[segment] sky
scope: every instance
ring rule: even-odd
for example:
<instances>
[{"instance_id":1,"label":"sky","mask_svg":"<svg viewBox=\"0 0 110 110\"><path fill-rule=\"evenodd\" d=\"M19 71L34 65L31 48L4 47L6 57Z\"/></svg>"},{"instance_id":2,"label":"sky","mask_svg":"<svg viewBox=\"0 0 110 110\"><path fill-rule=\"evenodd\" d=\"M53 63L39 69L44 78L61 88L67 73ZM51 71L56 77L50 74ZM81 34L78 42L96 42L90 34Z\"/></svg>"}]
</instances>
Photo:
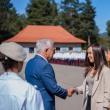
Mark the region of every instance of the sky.
<instances>
[{"instance_id":1,"label":"sky","mask_svg":"<svg viewBox=\"0 0 110 110\"><path fill-rule=\"evenodd\" d=\"M100 33L102 33L106 31L106 23L109 19L110 21L110 11L109 13L110 9L110 0L92 0L92 4L96 9L96 15L95 20L97 25L100 30ZM18 13L22 14L25 13L25 8L26 10L27 4L28 4L30 0L11 0ZM60 0L56 0L57 3L60 3L62 1ZM81 0L79 1L83 1L85 0Z\"/></svg>"}]
</instances>

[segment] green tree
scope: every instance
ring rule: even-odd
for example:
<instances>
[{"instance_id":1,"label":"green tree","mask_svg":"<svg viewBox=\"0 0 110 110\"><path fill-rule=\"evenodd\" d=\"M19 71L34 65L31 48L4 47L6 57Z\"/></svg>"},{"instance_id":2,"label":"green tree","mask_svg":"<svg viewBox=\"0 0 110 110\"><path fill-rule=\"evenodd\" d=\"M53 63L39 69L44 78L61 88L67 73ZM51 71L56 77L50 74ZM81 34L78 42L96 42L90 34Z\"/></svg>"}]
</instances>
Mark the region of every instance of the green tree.
<instances>
[{"instance_id":1,"label":"green tree","mask_svg":"<svg viewBox=\"0 0 110 110\"><path fill-rule=\"evenodd\" d=\"M107 22L107 33L110 38L110 20L108 21Z\"/></svg>"},{"instance_id":2,"label":"green tree","mask_svg":"<svg viewBox=\"0 0 110 110\"><path fill-rule=\"evenodd\" d=\"M12 36L19 32L21 30L25 27L27 23L26 24L26 19L25 15L23 15L17 14L15 9L14 7L12 11L11 9L10 16L10 17L7 21L6 26L8 24L9 31L11 35Z\"/></svg>"},{"instance_id":3,"label":"green tree","mask_svg":"<svg viewBox=\"0 0 110 110\"><path fill-rule=\"evenodd\" d=\"M10 0L0 0L0 41L2 41L2 39L6 38L12 34L8 31L10 30L8 24L9 26L9 22L10 14L11 10L13 10L13 7L11 3L10 4Z\"/></svg>"},{"instance_id":4,"label":"green tree","mask_svg":"<svg viewBox=\"0 0 110 110\"><path fill-rule=\"evenodd\" d=\"M108 36L108 41L109 47L110 49L110 20L108 21L107 22L107 30L106 28Z\"/></svg>"},{"instance_id":5,"label":"green tree","mask_svg":"<svg viewBox=\"0 0 110 110\"><path fill-rule=\"evenodd\" d=\"M31 0L27 7L27 19L29 24L46 25L50 25L57 24L57 6L54 0Z\"/></svg>"},{"instance_id":6,"label":"green tree","mask_svg":"<svg viewBox=\"0 0 110 110\"><path fill-rule=\"evenodd\" d=\"M13 35L14 35L24 28L27 24L27 19L25 15L23 14L17 14L15 19L13 19L17 21L13 22L15 21L11 22L13 23L12 27L13 26L12 30L13 29L12 33L13 31ZM15 29L15 27L16 27L16 28Z\"/></svg>"},{"instance_id":7,"label":"green tree","mask_svg":"<svg viewBox=\"0 0 110 110\"><path fill-rule=\"evenodd\" d=\"M82 11L83 5L82 3L79 3L79 0L64 0L61 4L61 11L59 15L60 15L60 24L64 27L71 33L77 36L80 36L80 33L78 31L80 28L80 16L79 16Z\"/></svg>"},{"instance_id":8,"label":"green tree","mask_svg":"<svg viewBox=\"0 0 110 110\"><path fill-rule=\"evenodd\" d=\"M88 37L89 37L91 42L94 43L98 42L97 41L98 31L99 31L97 26L96 25L94 18L95 18L95 9L92 5L91 0L85 0L85 2L79 2L79 0L65 0L62 2L62 6L60 14L61 18L60 16L61 21L60 19L60 24L63 26L70 32L74 35L76 35L76 36L85 40L88 41Z\"/></svg>"},{"instance_id":9,"label":"green tree","mask_svg":"<svg viewBox=\"0 0 110 110\"><path fill-rule=\"evenodd\" d=\"M85 5L81 14L80 15L81 27L81 31L80 31L85 38L84 38L87 42L88 38L89 36L90 38L91 43L97 43L98 31L98 27L96 26L95 19L95 13L96 15L95 9L92 5L92 4L91 0L84 0L86 1L85 4Z\"/></svg>"},{"instance_id":10,"label":"green tree","mask_svg":"<svg viewBox=\"0 0 110 110\"><path fill-rule=\"evenodd\" d=\"M98 42L99 44L107 48L109 48L109 45L107 36L103 37L99 37Z\"/></svg>"},{"instance_id":11,"label":"green tree","mask_svg":"<svg viewBox=\"0 0 110 110\"><path fill-rule=\"evenodd\" d=\"M10 37L14 35L18 32L19 32L19 29L20 31L22 27L23 29L23 23L24 23L26 22L21 23L19 22L22 22L23 19L21 19L21 15L19 15L17 14L15 9L11 3L10 1L12 0L0 0L0 42L1 42Z\"/></svg>"}]
</instances>

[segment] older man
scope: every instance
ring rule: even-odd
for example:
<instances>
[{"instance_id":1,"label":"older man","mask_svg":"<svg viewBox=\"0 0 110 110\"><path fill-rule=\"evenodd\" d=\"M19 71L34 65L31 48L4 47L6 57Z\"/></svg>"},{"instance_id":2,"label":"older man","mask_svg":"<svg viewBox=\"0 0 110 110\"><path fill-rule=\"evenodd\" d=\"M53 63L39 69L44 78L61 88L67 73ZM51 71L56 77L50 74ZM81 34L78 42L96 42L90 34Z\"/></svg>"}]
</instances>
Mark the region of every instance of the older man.
<instances>
[{"instance_id":1,"label":"older man","mask_svg":"<svg viewBox=\"0 0 110 110\"><path fill-rule=\"evenodd\" d=\"M43 97L44 105L45 110L55 110L55 95L59 97L64 99L68 96L72 96L73 92L73 88L65 89L61 87L58 84L57 86L57 82L56 80L54 71L51 65L48 61L49 60L52 58L55 51L54 46L54 42L48 39L42 39L38 41L37 40L36 47L37 51L37 55L33 58L27 63L25 72L26 78L26 80L36 87L36 89L40 90L42 97Z\"/></svg>"}]
</instances>

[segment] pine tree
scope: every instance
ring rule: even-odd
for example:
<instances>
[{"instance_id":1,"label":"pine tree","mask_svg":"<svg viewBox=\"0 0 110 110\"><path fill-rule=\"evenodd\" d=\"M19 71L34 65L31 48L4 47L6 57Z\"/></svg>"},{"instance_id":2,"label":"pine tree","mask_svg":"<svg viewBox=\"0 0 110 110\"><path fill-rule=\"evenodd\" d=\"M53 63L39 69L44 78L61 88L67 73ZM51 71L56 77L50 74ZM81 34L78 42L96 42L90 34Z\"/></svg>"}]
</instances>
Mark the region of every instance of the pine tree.
<instances>
[{"instance_id":1,"label":"pine tree","mask_svg":"<svg viewBox=\"0 0 110 110\"><path fill-rule=\"evenodd\" d=\"M54 0L31 0L30 3L29 5L28 3L27 10L27 17L28 17L27 19L29 23L30 24L45 25L51 25L56 24L57 20L56 21L57 15L57 6Z\"/></svg>"},{"instance_id":2,"label":"pine tree","mask_svg":"<svg viewBox=\"0 0 110 110\"><path fill-rule=\"evenodd\" d=\"M8 19L8 23L5 24L8 24L9 31L8 29L9 33L10 31L11 37L13 36L21 30L26 26L26 19L25 15L23 15L17 14L15 8L13 8L10 13L10 18ZM15 29L15 27L16 27L16 28Z\"/></svg>"},{"instance_id":3,"label":"pine tree","mask_svg":"<svg viewBox=\"0 0 110 110\"><path fill-rule=\"evenodd\" d=\"M94 18L95 20L95 13L96 15L95 9L92 5L91 0L85 0L86 2L84 6L84 8L81 14L80 15L81 26L80 33L82 33L82 36L84 36L84 38L87 42L88 40L88 36L89 38L91 43L97 43L98 31L98 26L97 28Z\"/></svg>"},{"instance_id":4,"label":"pine tree","mask_svg":"<svg viewBox=\"0 0 110 110\"><path fill-rule=\"evenodd\" d=\"M78 31L80 27L80 21L79 14L82 10L83 4L78 2L80 1L78 0L64 0L61 5L63 5L61 7L62 11L60 13L60 20L61 18L60 24L66 28L69 32L77 36L80 36L80 33Z\"/></svg>"},{"instance_id":5,"label":"pine tree","mask_svg":"<svg viewBox=\"0 0 110 110\"><path fill-rule=\"evenodd\" d=\"M106 31L107 29L108 39L108 44L110 49L110 20L108 21L107 22L107 28Z\"/></svg>"},{"instance_id":6,"label":"pine tree","mask_svg":"<svg viewBox=\"0 0 110 110\"><path fill-rule=\"evenodd\" d=\"M10 0L0 0L0 41L5 38L11 35L12 34L8 31L10 30L8 25L9 25L10 12L12 9L13 8L11 2L10 4Z\"/></svg>"},{"instance_id":7,"label":"pine tree","mask_svg":"<svg viewBox=\"0 0 110 110\"><path fill-rule=\"evenodd\" d=\"M60 14L60 24L66 28L66 29L74 35L87 41L88 41L88 37L90 37L90 41L93 43L96 43L97 41L98 31L98 27L97 27L94 19L95 17L95 13L96 15L95 9L92 5L91 0L85 0L85 2L79 2L79 0L65 0L62 2L62 6Z\"/></svg>"},{"instance_id":8,"label":"pine tree","mask_svg":"<svg viewBox=\"0 0 110 110\"><path fill-rule=\"evenodd\" d=\"M24 22L20 23L22 20L20 17L22 15L18 15L16 12L16 10L13 6L10 1L12 0L0 0L0 42L1 42L10 37L11 37L21 30L24 26L23 23L26 23ZM18 22L19 21L19 24Z\"/></svg>"},{"instance_id":9,"label":"pine tree","mask_svg":"<svg viewBox=\"0 0 110 110\"><path fill-rule=\"evenodd\" d=\"M110 20L108 21L107 22L107 33L110 38Z\"/></svg>"}]
</instances>

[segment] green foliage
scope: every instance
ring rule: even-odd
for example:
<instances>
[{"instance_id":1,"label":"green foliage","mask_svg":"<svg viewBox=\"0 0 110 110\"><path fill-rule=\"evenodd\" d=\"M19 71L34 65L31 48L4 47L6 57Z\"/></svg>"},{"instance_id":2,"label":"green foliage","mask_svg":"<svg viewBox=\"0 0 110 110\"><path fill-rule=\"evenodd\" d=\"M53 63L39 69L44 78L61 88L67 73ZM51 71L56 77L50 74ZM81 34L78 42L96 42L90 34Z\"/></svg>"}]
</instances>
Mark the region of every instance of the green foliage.
<instances>
[{"instance_id":1,"label":"green foliage","mask_svg":"<svg viewBox=\"0 0 110 110\"><path fill-rule=\"evenodd\" d=\"M80 14L81 28L82 35L84 36L86 41L87 41L88 36L90 36L90 39L91 43L96 43L97 29L94 18L95 18L95 12L96 14L95 9L92 5L91 2L91 0L86 0L86 2L83 9L82 13Z\"/></svg>"},{"instance_id":2,"label":"green foliage","mask_svg":"<svg viewBox=\"0 0 110 110\"><path fill-rule=\"evenodd\" d=\"M9 25L8 27L9 23L10 15L12 8L13 8L11 2L10 4L9 0L0 0L0 41L1 39L1 38L5 37L5 39L8 35L9 37L11 33L9 31Z\"/></svg>"},{"instance_id":3,"label":"green foliage","mask_svg":"<svg viewBox=\"0 0 110 110\"><path fill-rule=\"evenodd\" d=\"M110 49L110 43L108 41L108 37L106 36L104 37L100 37L98 38L98 42L99 44L104 46L105 47Z\"/></svg>"},{"instance_id":4,"label":"green foliage","mask_svg":"<svg viewBox=\"0 0 110 110\"><path fill-rule=\"evenodd\" d=\"M110 38L110 20L108 21L107 22L107 33Z\"/></svg>"},{"instance_id":5,"label":"green foliage","mask_svg":"<svg viewBox=\"0 0 110 110\"><path fill-rule=\"evenodd\" d=\"M25 17L25 15L20 15L16 13L16 10L11 3L10 0L0 0L0 40L6 38L13 36L28 24L43 25L61 25L71 33L76 36L85 40L88 41L88 35L90 38L91 43L96 43L98 38L98 27L97 27L94 19L96 14L95 8L92 5L91 0L85 0L85 2L78 2L81 0L62 0L61 7L60 6L58 10L58 4L55 3L55 0L30 0L30 2L27 7L26 12L27 12ZM108 31L108 35L110 36L110 23L107 23L108 27L107 29ZM110 39L110 37L108 38Z\"/></svg>"},{"instance_id":6,"label":"green foliage","mask_svg":"<svg viewBox=\"0 0 110 110\"><path fill-rule=\"evenodd\" d=\"M79 0L64 0L62 3L62 11L60 13L60 24L63 26L70 32L78 37L79 37L87 41L88 41L88 36L90 36L91 42L92 43L96 43L97 41L98 31L98 27L97 27L94 19L95 17L95 9L92 5L91 0L84 0L87 2L79 2Z\"/></svg>"},{"instance_id":7,"label":"green foliage","mask_svg":"<svg viewBox=\"0 0 110 110\"><path fill-rule=\"evenodd\" d=\"M16 13L16 11L12 4L11 5L10 0L0 0L0 42L1 42L6 39L14 35L18 32L24 27L22 21L24 22L22 17Z\"/></svg>"},{"instance_id":8,"label":"green foliage","mask_svg":"<svg viewBox=\"0 0 110 110\"><path fill-rule=\"evenodd\" d=\"M77 0L64 0L62 3L62 7L61 5L62 11L60 13L60 24L66 28L67 30L73 34L78 35L76 36L80 36L78 31L80 27L80 20L79 13L80 13L82 8L82 4L78 2L80 1Z\"/></svg>"},{"instance_id":9,"label":"green foliage","mask_svg":"<svg viewBox=\"0 0 110 110\"><path fill-rule=\"evenodd\" d=\"M29 23L30 24L45 25L50 25L57 24L57 6L54 0L31 0L30 3L29 5L28 3L27 10L27 14L28 18L27 19Z\"/></svg>"},{"instance_id":10,"label":"green foliage","mask_svg":"<svg viewBox=\"0 0 110 110\"><path fill-rule=\"evenodd\" d=\"M107 30L108 38L107 41L108 39L109 48L110 50L110 20L108 21L107 22Z\"/></svg>"}]
</instances>

